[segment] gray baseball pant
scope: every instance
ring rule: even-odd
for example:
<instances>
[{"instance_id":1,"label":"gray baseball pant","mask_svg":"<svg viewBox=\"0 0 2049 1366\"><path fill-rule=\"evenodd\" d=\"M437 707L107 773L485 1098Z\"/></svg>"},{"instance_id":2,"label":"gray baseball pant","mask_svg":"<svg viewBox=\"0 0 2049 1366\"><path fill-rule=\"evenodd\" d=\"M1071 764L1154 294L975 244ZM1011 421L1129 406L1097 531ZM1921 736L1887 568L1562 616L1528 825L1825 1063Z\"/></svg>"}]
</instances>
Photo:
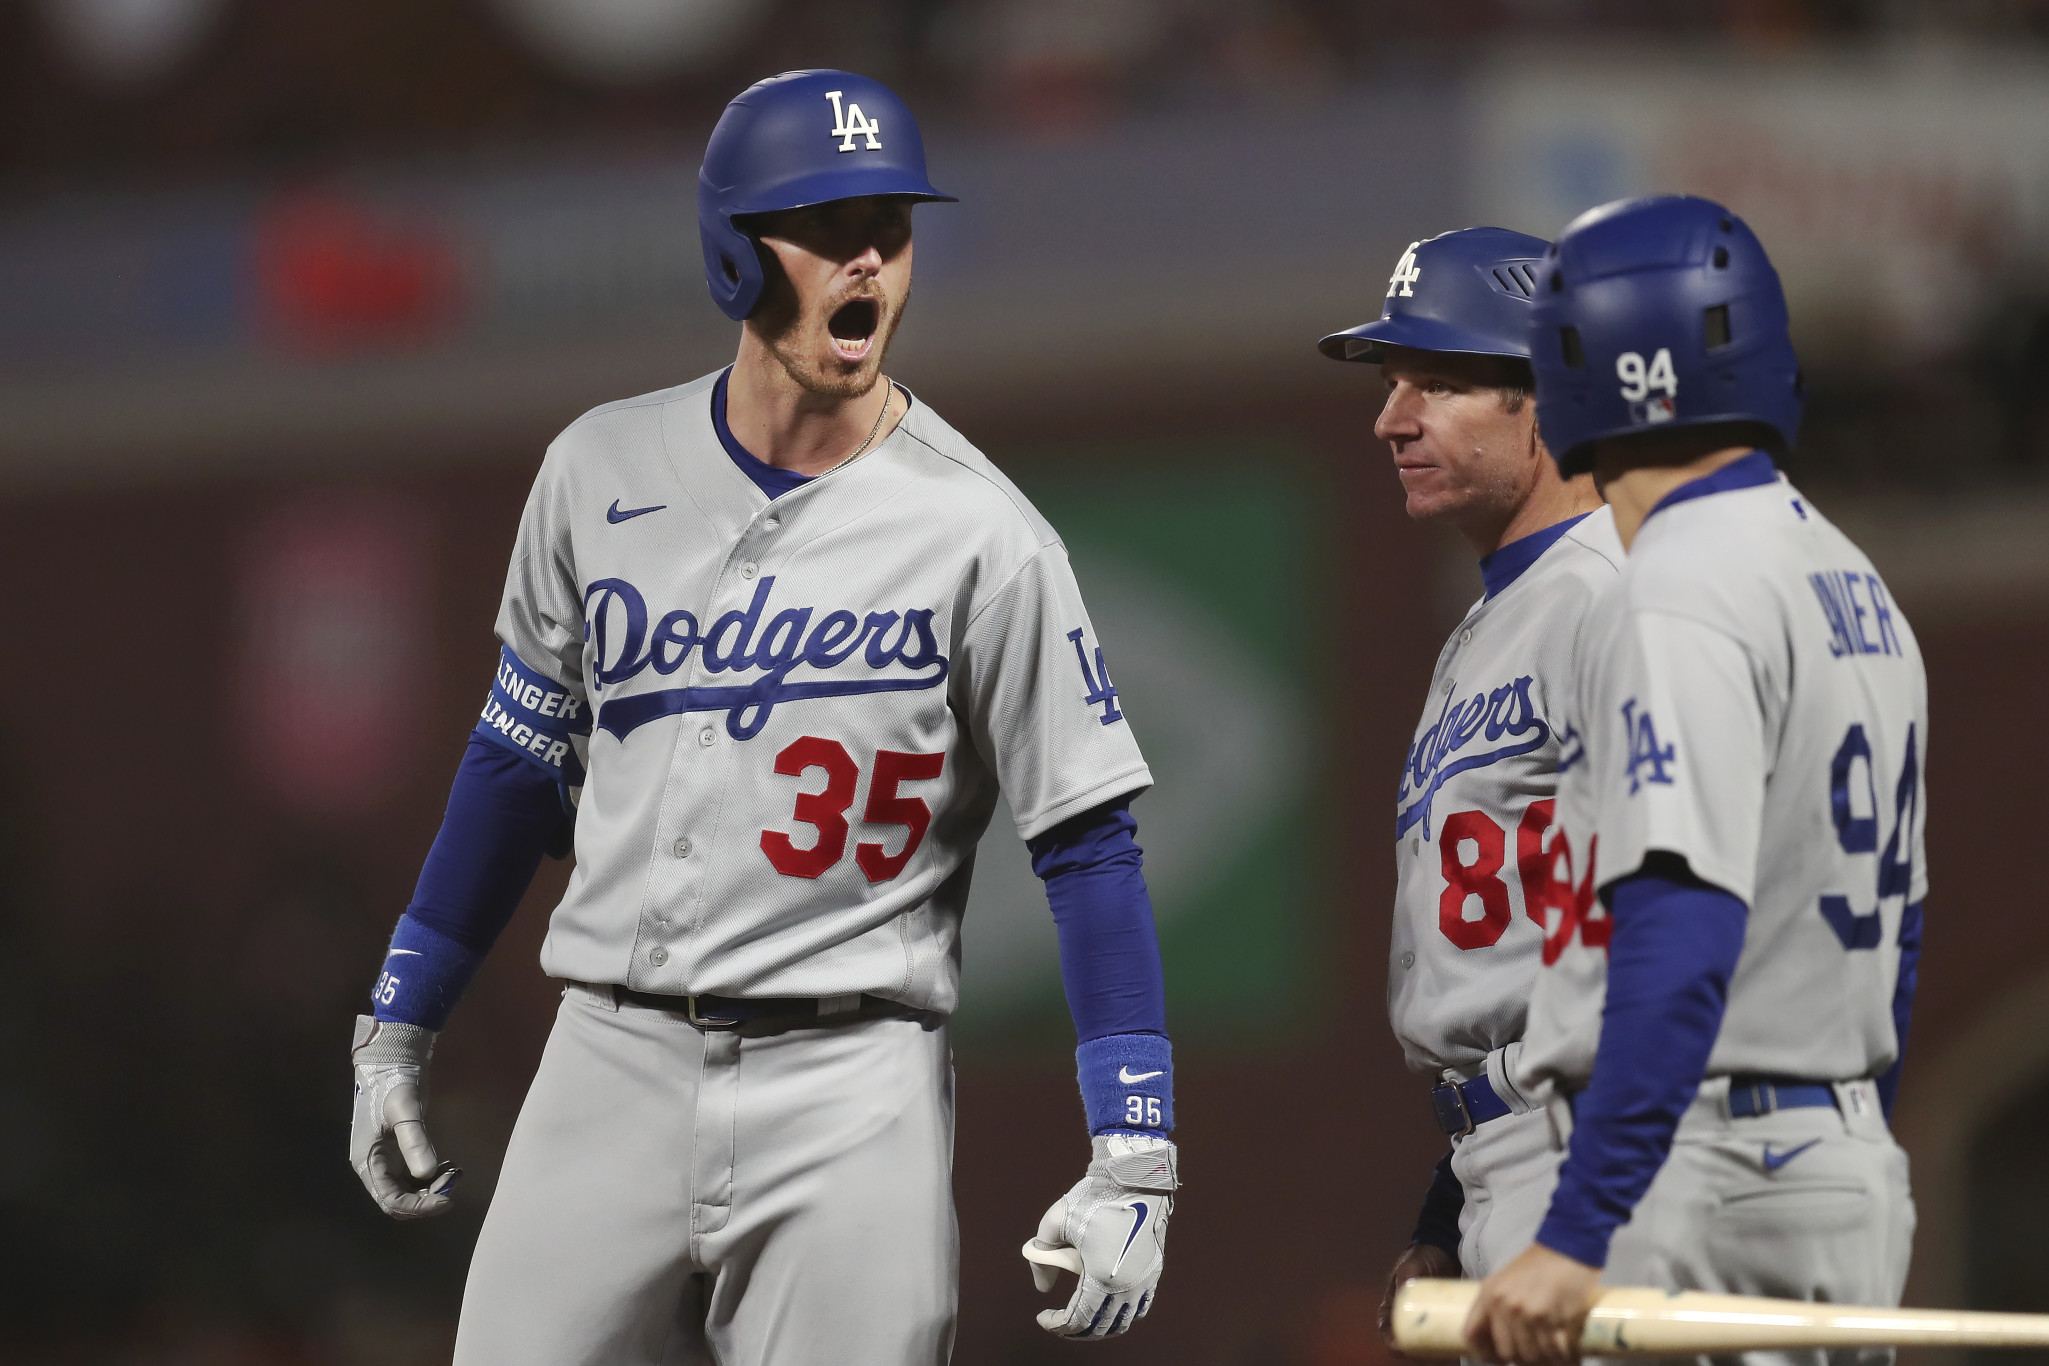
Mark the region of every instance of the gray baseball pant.
<instances>
[{"instance_id":1,"label":"gray baseball pant","mask_svg":"<svg viewBox=\"0 0 2049 1366\"><path fill-rule=\"evenodd\" d=\"M1871 1081L1836 1082L1837 1106L1788 1109L1740 1119L1729 1116L1727 1078L1709 1078L1681 1120L1670 1156L1612 1245L1603 1283L1865 1305L1897 1306L1905 1284L1915 1223L1906 1155L1892 1139ZM1883 1366L1893 1358L1890 1348L1759 1352L1688 1358L1708 1366ZM1566 1108L1554 1101L1550 1110L1563 1134L1569 1132Z\"/></svg>"},{"instance_id":2,"label":"gray baseball pant","mask_svg":"<svg viewBox=\"0 0 2049 1366\"><path fill-rule=\"evenodd\" d=\"M941 1366L950 1357L957 1304L958 1242L951 1191L954 1080L944 1022L882 1015L775 1030L701 1028L670 1012L614 1003L609 989L570 986L521 1113L472 1259L454 1354L455 1366Z\"/></svg>"},{"instance_id":3,"label":"gray baseball pant","mask_svg":"<svg viewBox=\"0 0 2049 1366\"><path fill-rule=\"evenodd\" d=\"M1466 1195L1460 1216L1460 1261L1465 1277L1482 1280L1529 1248L1547 1211L1561 1158L1554 1146L1551 1123L1545 1109L1528 1103L1511 1082L1521 1046L1519 1041L1491 1053L1486 1061L1486 1075L1496 1095L1510 1105L1512 1111L1478 1126L1472 1133L1453 1139L1452 1169Z\"/></svg>"}]
</instances>

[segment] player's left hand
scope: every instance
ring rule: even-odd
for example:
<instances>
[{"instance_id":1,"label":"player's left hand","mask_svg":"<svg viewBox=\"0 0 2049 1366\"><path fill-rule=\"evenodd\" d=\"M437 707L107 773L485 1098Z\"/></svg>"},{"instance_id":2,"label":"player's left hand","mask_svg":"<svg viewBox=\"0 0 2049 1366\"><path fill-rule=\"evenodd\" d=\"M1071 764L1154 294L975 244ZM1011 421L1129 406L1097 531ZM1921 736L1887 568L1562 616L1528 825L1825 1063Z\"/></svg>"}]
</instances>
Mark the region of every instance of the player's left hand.
<instances>
[{"instance_id":1,"label":"player's left hand","mask_svg":"<svg viewBox=\"0 0 2049 1366\"><path fill-rule=\"evenodd\" d=\"M1599 1292L1599 1270L1540 1244L1534 1244L1506 1266L1484 1281L1466 1322L1466 1342L1472 1356L1496 1366L1513 1361L1518 1366L1566 1366L1579 1360L1579 1346L1587 1316Z\"/></svg>"},{"instance_id":2,"label":"player's left hand","mask_svg":"<svg viewBox=\"0 0 2049 1366\"><path fill-rule=\"evenodd\" d=\"M1177 1148L1169 1139L1147 1136L1108 1135L1093 1138L1093 1157L1085 1177L1047 1211L1030 1246L1042 1251L1073 1248L1081 1261L1080 1282L1065 1308L1039 1312L1037 1322L1053 1335L1081 1340L1118 1336L1148 1312L1161 1274L1168 1219L1178 1184ZM1031 1269L1041 1294L1056 1288L1057 1268L1034 1261Z\"/></svg>"},{"instance_id":3,"label":"player's left hand","mask_svg":"<svg viewBox=\"0 0 2049 1366\"><path fill-rule=\"evenodd\" d=\"M452 1188L461 1176L460 1168L439 1158L425 1131L425 1075L435 1039L434 1032L414 1025L382 1022L358 1015L352 1051L356 1084L348 1160L379 1207L394 1219L426 1218L445 1212L453 1204Z\"/></svg>"}]
</instances>

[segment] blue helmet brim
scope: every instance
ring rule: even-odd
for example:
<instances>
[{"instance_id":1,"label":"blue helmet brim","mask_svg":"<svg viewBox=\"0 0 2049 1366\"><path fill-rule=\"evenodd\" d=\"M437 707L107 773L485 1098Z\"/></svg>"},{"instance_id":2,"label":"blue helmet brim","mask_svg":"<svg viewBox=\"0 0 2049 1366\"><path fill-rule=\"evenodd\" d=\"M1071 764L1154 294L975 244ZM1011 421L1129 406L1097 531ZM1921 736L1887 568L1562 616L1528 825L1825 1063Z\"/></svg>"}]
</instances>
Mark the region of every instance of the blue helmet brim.
<instances>
[{"instance_id":1,"label":"blue helmet brim","mask_svg":"<svg viewBox=\"0 0 2049 1366\"><path fill-rule=\"evenodd\" d=\"M1384 358L1384 348L1391 345L1422 351L1498 356L1528 360L1528 348L1512 349L1499 339L1433 319L1411 314L1378 319L1360 326L1326 336L1317 343L1321 354L1336 360L1378 363Z\"/></svg>"},{"instance_id":2,"label":"blue helmet brim","mask_svg":"<svg viewBox=\"0 0 2049 1366\"><path fill-rule=\"evenodd\" d=\"M958 202L957 198L932 186L927 179L893 167L849 168L751 187L750 195L728 201L725 207L729 219L734 216L773 212L868 196L892 196L931 202Z\"/></svg>"}]
</instances>

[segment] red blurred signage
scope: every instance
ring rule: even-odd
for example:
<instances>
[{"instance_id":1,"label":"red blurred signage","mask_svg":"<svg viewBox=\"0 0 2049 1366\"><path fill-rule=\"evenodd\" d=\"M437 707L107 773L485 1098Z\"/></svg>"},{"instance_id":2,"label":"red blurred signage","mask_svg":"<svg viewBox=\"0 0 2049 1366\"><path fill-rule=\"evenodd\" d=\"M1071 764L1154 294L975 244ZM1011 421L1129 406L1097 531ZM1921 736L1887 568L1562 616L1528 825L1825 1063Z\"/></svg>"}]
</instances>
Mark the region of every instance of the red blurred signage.
<instances>
[{"instance_id":1,"label":"red blurred signage","mask_svg":"<svg viewBox=\"0 0 2049 1366\"><path fill-rule=\"evenodd\" d=\"M308 496L275 510L256 524L243 558L239 599L243 689L238 712L247 759L271 792L293 812L302 815L358 814L378 806L396 787L412 740L423 683L431 672L428 580L431 558L427 518L414 503L393 494L328 492Z\"/></svg>"},{"instance_id":2,"label":"red blurred signage","mask_svg":"<svg viewBox=\"0 0 2049 1366\"><path fill-rule=\"evenodd\" d=\"M269 339L288 350L317 355L424 345L449 333L459 321L462 300L460 255L442 225L420 216L373 210L332 193L303 193L283 198L260 211L255 236L255 269L262 330Z\"/></svg>"}]
</instances>

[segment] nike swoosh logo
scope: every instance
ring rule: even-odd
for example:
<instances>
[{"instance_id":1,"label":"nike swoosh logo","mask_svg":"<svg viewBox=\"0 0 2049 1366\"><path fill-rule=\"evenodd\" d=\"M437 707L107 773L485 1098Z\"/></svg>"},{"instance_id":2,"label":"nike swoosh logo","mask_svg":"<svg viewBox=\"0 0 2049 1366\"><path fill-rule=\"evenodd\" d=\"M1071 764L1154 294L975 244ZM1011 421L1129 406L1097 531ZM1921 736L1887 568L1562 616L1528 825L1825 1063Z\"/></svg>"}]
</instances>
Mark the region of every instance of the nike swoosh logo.
<instances>
[{"instance_id":1,"label":"nike swoosh logo","mask_svg":"<svg viewBox=\"0 0 2049 1366\"><path fill-rule=\"evenodd\" d=\"M1126 1067L1120 1067L1119 1079L1121 1083L1129 1085L1163 1075L1163 1070L1157 1070L1134 1074Z\"/></svg>"},{"instance_id":2,"label":"nike swoosh logo","mask_svg":"<svg viewBox=\"0 0 2049 1366\"><path fill-rule=\"evenodd\" d=\"M1122 1261L1149 1217L1150 1210L1146 1202L1133 1200L1131 1208L1134 1214L1133 1225L1110 1273L1113 1278L1121 1266Z\"/></svg>"},{"instance_id":3,"label":"nike swoosh logo","mask_svg":"<svg viewBox=\"0 0 2049 1366\"><path fill-rule=\"evenodd\" d=\"M616 498L605 514L609 523L616 524L650 513L666 509L666 505L655 505L622 511Z\"/></svg>"},{"instance_id":4,"label":"nike swoosh logo","mask_svg":"<svg viewBox=\"0 0 2049 1366\"><path fill-rule=\"evenodd\" d=\"M392 949L388 951L388 956L399 956L403 955L424 956L422 951Z\"/></svg>"},{"instance_id":5,"label":"nike swoosh logo","mask_svg":"<svg viewBox=\"0 0 2049 1366\"><path fill-rule=\"evenodd\" d=\"M1775 1172L1805 1152L1818 1144L1821 1140L1817 1138L1774 1156L1769 1142L1765 1145L1763 1155L1763 1165L1768 1172Z\"/></svg>"}]
</instances>

